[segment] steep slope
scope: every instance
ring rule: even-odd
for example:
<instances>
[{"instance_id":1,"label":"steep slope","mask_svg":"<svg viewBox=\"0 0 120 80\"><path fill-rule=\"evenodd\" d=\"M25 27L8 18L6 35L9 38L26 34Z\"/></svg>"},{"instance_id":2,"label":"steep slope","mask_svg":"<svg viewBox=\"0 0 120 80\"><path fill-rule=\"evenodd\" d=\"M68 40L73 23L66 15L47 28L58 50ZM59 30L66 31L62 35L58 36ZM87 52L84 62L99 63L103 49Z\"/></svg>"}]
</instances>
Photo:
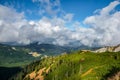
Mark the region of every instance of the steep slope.
<instances>
[{"instance_id":1,"label":"steep slope","mask_svg":"<svg viewBox=\"0 0 120 80\"><path fill-rule=\"evenodd\" d=\"M120 53L118 52L111 52L97 53L96 54L88 51L87 52L83 51L76 51L76 52L69 54L63 54L59 56L53 57L51 57L45 58L40 61L35 62L25 67L23 71L16 75L16 77L12 77L11 79L16 80L23 80L21 79L28 80L36 79L47 80L107 80L107 79L112 77L113 75L118 73L120 70ZM32 73L32 76L34 73L34 76L30 77ZM119 80L120 78L118 79Z\"/></svg>"}]
</instances>

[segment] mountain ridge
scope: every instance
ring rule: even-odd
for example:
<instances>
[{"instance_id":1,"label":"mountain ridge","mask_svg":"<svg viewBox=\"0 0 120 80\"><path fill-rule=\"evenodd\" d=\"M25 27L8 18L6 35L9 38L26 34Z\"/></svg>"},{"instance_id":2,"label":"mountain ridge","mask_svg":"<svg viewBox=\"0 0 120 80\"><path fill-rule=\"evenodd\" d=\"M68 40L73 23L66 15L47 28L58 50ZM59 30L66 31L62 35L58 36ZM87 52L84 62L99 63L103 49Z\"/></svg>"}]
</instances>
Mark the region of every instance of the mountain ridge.
<instances>
[{"instance_id":1,"label":"mountain ridge","mask_svg":"<svg viewBox=\"0 0 120 80\"><path fill-rule=\"evenodd\" d=\"M98 53L105 52L120 52L120 44L119 44L115 46L109 46L103 47L94 51L95 52L100 52Z\"/></svg>"}]
</instances>

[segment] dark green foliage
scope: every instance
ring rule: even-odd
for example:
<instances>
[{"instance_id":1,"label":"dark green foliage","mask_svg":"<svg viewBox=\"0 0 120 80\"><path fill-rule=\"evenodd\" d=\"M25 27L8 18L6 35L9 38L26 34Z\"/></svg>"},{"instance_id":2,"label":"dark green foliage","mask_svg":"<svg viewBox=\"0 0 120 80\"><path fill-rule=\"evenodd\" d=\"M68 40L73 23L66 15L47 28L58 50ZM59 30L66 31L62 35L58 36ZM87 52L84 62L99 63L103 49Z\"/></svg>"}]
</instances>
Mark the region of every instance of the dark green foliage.
<instances>
[{"instance_id":1,"label":"dark green foliage","mask_svg":"<svg viewBox=\"0 0 120 80\"><path fill-rule=\"evenodd\" d=\"M22 70L22 68L18 67L11 67L13 68L5 67L0 67L0 79L3 80L7 80L12 76L16 74Z\"/></svg>"},{"instance_id":2,"label":"dark green foliage","mask_svg":"<svg viewBox=\"0 0 120 80\"><path fill-rule=\"evenodd\" d=\"M110 70L109 68L109 72L103 76L104 77L100 80L107 80L108 78L113 76L120 71L120 67L113 66Z\"/></svg>"}]
</instances>

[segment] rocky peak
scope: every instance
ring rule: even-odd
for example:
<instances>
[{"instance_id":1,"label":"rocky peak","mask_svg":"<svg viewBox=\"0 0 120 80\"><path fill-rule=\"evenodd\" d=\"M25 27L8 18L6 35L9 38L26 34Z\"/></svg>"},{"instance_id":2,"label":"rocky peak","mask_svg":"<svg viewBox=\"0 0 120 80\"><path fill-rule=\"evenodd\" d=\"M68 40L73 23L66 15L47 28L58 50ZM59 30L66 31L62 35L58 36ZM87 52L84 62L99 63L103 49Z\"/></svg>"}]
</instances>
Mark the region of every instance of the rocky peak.
<instances>
[{"instance_id":1,"label":"rocky peak","mask_svg":"<svg viewBox=\"0 0 120 80\"><path fill-rule=\"evenodd\" d=\"M94 51L95 52L101 52L99 53L104 52L120 52L120 44L116 46L107 46Z\"/></svg>"}]
</instances>

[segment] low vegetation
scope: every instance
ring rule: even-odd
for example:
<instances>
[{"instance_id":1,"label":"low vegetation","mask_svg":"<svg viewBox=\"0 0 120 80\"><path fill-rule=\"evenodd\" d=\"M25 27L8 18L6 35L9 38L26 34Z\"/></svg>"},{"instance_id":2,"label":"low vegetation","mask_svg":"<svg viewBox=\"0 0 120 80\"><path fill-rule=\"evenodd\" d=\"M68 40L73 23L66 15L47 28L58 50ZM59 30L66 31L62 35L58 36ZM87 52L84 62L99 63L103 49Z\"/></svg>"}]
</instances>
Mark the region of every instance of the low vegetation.
<instances>
[{"instance_id":1,"label":"low vegetation","mask_svg":"<svg viewBox=\"0 0 120 80\"><path fill-rule=\"evenodd\" d=\"M21 71L17 74L11 78L9 79L16 80L33 80L37 78L39 80L39 79L42 80L105 80L109 79L116 74L120 72L120 52L111 52L95 53L88 51L78 51L68 54L64 54L57 56L53 56L45 58L42 59L42 60L34 62L28 65ZM34 72L34 76L31 79L30 75L31 76L30 74L33 74ZM118 79L119 80L120 78Z\"/></svg>"}]
</instances>

